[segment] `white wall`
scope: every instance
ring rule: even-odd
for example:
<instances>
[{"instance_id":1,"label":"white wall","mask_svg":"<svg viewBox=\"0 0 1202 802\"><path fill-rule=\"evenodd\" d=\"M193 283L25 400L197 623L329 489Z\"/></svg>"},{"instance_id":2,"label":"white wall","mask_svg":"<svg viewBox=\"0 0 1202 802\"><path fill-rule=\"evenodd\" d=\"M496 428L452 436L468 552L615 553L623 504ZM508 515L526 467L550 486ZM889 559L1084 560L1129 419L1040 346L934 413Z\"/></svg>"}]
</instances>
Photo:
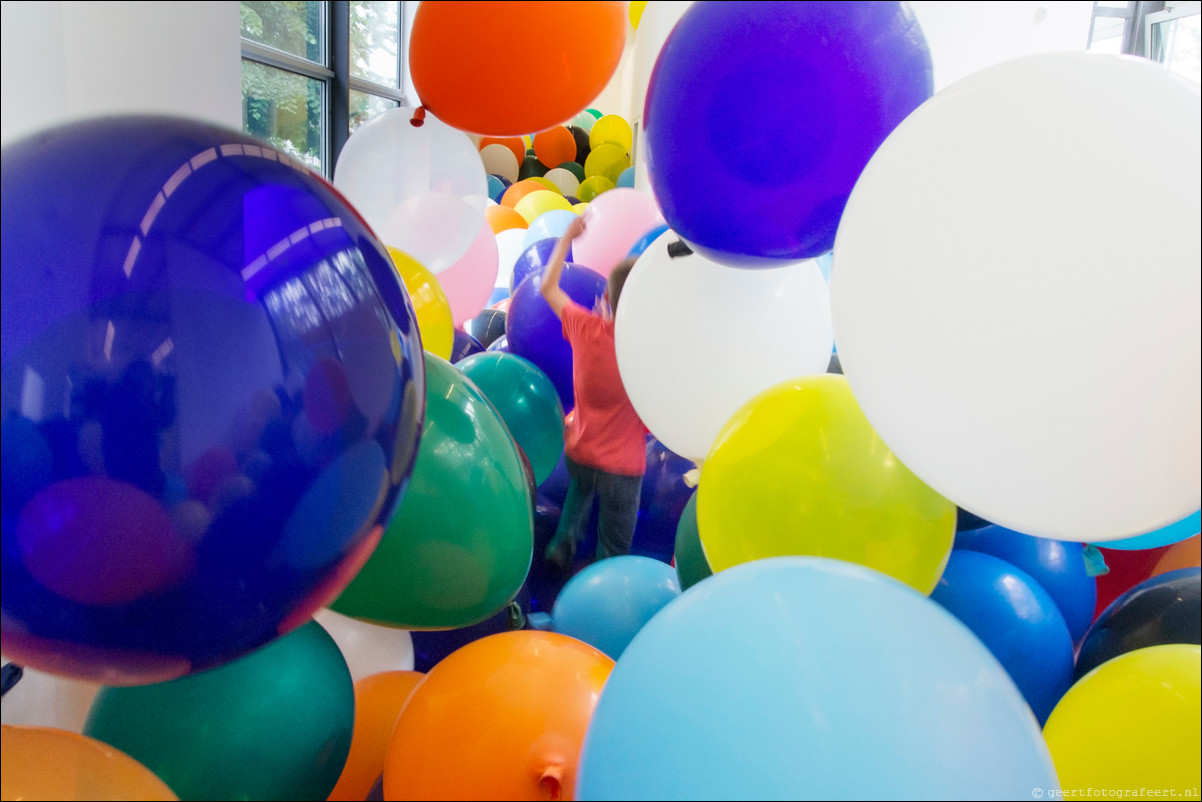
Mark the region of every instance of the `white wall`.
<instances>
[{"instance_id":1,"label":"white wall","mask_svg":"<svg viewBox=\"0 0 1202 802\"><path fill-rule=\"evenodd\" d=\"M64 121L108 113L150 112L181 115L206 120L235 129L241 129L240 27L237 2L222 0L215 2L2 2L0 22L0 141L4 142Z\"/></svg>"}]
</instances>

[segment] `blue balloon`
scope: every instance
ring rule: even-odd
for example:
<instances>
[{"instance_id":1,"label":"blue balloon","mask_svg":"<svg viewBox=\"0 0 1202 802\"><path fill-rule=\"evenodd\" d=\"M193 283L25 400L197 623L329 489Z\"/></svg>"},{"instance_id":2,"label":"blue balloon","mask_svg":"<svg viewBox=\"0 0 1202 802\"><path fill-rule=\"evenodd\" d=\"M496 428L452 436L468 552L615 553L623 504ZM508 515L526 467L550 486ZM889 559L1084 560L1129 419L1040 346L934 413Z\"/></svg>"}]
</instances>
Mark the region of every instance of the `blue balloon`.
<instances>
[{"instance_id":1,"label":"blue balloon","mask_svg":"<svg viewBox=\"0 0 1202 802\"><path fill-rule=\"evenodd\" d=\"M990 554L1015 566L1036 580L1052 597L1064 618L1074 642L1083 637L1093 620L1097 601L1097 581L1088 572L1083 544L1034 537L994 525L987 525L978 529L964 530L957 533L954 548Z\"/></svg>"},{"instance_id":2,"label":"blue balloon","mask_svg":"<svg viewBox=\"0 0 1202 802\"><path fill-rule=\"evenodd\" d=\"M674 570L670 565L655 559L633 555L624 555L601 560L586 567L569 580L555 601L551 615L555 631L588 643L616 660L639 631L660 609L680 595L679 581Z\"/></svg>"},{"instance_id":3,"label":"blue balloon","mask_svg":"<svg viewBox=\"0 0 1202 802\"><path fill-rule=\"evenodd\" d=\"M527 359L543 370L552 381L561 399L566 413L574 407L572 349L562 334L562 325L541 295L538 276L528 276L521 284L513 296L508 312L506 332L510 351ZM560 286L572 301L590 311L606 289L606 278L588 268L568 262L561 275Z\"/></svg>"},{"instance_id":4,"label":"blue balloon","mask_svg":"<svg viewBox=\"0 0 1202 802\"><path fill-rule=\"evenodd\" d=\"M340 195L307 168L250 136L197 121L152 116L118 116L63 125L3 148L3 419L23 421L24 434L4 441L2 564L3 643L7 656L27 666L116 685L159 682L229 662L300 626L347 582L373 548L408 480L423 419L424 362L411 306L384 247Z\"/></svg>"},{"instance_id":5,"label":"blue balloon","mask_svg":"<svg viewBox=\"0 0 1202 802\"><path fill-rule=\"evenodd\" d=\"M833 264L833 252L828 252L814 258L816 263L823 276L829 284L831 277L831 272Z\"/></svg>"},{"instance_id":6,"label":"blue balloon","mask_svg":"<svg viewBox=\"0 0 1202 802\"><path fill-rule=\"evenodd\" d=\"M628 252L627 258L637 258L660 236L670 229L666 224L657 226L640 238L631 248Z\"/></svg>"},{"instance_id":7,"label":"blue balloon","mask_svg":"<svg viewBox=\"0 0 1202 802\"><path fill-rule=\"evenodd\" d=\"M1108 549L1127 550L1138 550L1151 549L1176 543L1199 534L1202 521L1202 513L1196 512L1174 523L1152 532L1124 539L1094 544Z\"/></svg>"},{"instance_id":8,"label":"blue balloon","mask_svg":"<svg viewBox=\"0 0 1202 802\"><path fill-rule=\"evenodd\" d=\"M485 351L494 352L510 352L508 341L508 337L506 335L502 335L489 344Z\"/></svg>"},{"instance_id":9,"label":"blue balloon","mask_svg":"<svg viewBox=\"0 0 1202 802\"><path fill-rule=\"evenodd\" d=\"M449 360L454 364L469 356L485 352L485 346L472 336L461 329L457 328L454 331L454 336L451 356Z\"/></svg>"},{"instance_id":10,"label":"blue balloon","mask_svg":"<svg viewBox=\"0 0 1202 802\"><path fill-rule=\"evenodd\" d=\"M522 248L527 249L541 240L549 239L555 242L565 233L570 223L581 218L573 210L556 209L546 212L535 218L530 224Z\"/></svg>"},{"instance_id":11,"label":"blue balloon","mask_svg":"<svg viewBox=\"0 0 1202 802\"><path fill-rule=\"evenodd\" d=\"M638 518L630 553L652 557L665 563L671 562L674 553L677 527L682 513L694 491L684 481L684 474L697 467L693 462L672 452L656 439L649 436L646 448L646 470L643 477Z\"/></svg>"},{"instance_id":12,"label":"blue balloon","mask_svg":"<svg viewBox=\"0 0 1202 802\"><path fill-rule=\"evenodd\" d=\"M539 240L528 246L516 260L510 281L510 292L511 296L515 293L517 288L527 276L541 272L543 268L549 261L558 241L556 237L550 237ZM565 261L571 262L573 249L569 248Z\"/></svg>"},{"instance_id":13,"label":"blue balloon","mask_svg":"<svg viewBox=\"0 0 1202 802\"><path fill-rule=\"evenodd\" d=\"M495 202L499 204L506 189L513 183L501 175L489 174L487 179L488 183L487 193L489 197Z\"/></svg>"},{"instance_id":14,"label":"blue balloon","mask_svg":"<svg viewBox=\"0 0 1202 802\"><path fill-rule=\"evenodd\" d=\"M852 3L696 2L685 13L666 39L649 84L643 120L649 177L667 223L696 250L716 262L739 267L766 267L814 257L832 249L842 210L864 166L893 129L933 93L932 64L925 38L908 4L900 2Z\"/></svg>"},{"instance_id":15,"label":"blue balloon","mask_svg":"<svg viewBox=\"0 0 1202 802\"><path fill-rule=\"evenodd\" d=\"M487 636L523 629L527 627L530 608L530 593L524 584L514 600L490 618L471 626L448 630L424 631L413 631L411 635L413 647L415 671L427 673L444 658L461 647Z\"/></svg>"},{"instance_id":16,"label":"blue balloon","mask_svg":"<svg viewBox=\"0 0 1202 802\"><path fill-rule=\"evenodd\" d=\"M635 184L635 168L632 166L624 169L620 174L616 182L616 187L634 188Z\"/></svg>"},{"instance_id":17,"label":"blue balloon","mask_svg":"<svg viewBox=\"0 0 1202 802\"><path fill-rule=\"evenodd\" d=\"M485 308L489 308L503 300L510 297L510 291L505 287L495 287L486 302Z\"/></svg>"},{"instance_id":18,"label":"blue balloon","mask_svg":"<svg viewBox=\"0 0 1202 802\"><path fill-rule=\"evenodd\" d=\"M659 612L630 643L608 679L585 736L577 777L577 799L834 799L1029 798L1033 787L1053 791L1060 787L1042 733L1013 682L981 642L939 605L883 574L846 562L810 557L781 557L752 561L723 571L689 589Z\"/></svg>"},{"instance_id":19,"label":"blue balloon","mask_svg":"<svg viewBox=\"0 0 1202 802\"><path fill-rule=\"evenodd\" d=\"M1073 642L1063 617L1053 600L1037 581L1013 565L989 554L953 549L943 575L930 597L946 609L976 634L1006 669L1042 725L1073 682Z\"/></svg>"}]
</instances>

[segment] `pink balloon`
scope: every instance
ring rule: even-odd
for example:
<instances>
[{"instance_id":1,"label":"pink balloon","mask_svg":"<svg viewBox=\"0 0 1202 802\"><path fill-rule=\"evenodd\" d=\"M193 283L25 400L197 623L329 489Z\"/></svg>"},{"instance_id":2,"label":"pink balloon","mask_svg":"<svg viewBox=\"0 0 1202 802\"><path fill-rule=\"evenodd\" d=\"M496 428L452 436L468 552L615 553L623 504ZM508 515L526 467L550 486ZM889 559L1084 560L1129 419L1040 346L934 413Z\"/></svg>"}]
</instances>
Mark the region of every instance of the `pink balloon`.
<instances>
[{"instance_id":1,"label":"pink balloon","mask_svg":"<svg viewBox=\"0 0 1202 802\"><path fill-rule=\"evenodd\" d=\"M486 221L465 254L436 276L450 304L454 326L462 326L477 315L485 306L493 290L498 273L499 255L496 236Z\"/></svg>"},{"instance_id":2,"label":"pink balloon","mask_svg":"<svg viewBox=\"0 0 1202 802\"><path fill-rule=\"evenodd\" d=\"M625 258L633 245L652 229L664 223L664 219L654 199L644 193L632 188L616 188L602 194L590 202L584 213L586 232L572 244L573 261L606 276Z\"/></svg>"}]
</instances>

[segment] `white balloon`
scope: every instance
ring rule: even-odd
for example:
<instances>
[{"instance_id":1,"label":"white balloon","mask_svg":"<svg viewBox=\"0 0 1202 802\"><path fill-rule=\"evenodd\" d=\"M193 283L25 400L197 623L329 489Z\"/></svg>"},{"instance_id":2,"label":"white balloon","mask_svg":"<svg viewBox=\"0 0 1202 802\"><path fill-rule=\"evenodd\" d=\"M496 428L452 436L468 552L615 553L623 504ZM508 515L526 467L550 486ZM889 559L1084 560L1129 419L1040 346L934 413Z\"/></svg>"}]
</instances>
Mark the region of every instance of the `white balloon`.
<instances>
[{"instance_id":1,"label":"white balloon","mask_svg":"<svg viewBox=\"0 0 1202 802\"><path fill-rule=\"evenodd\" d=\"M414 657L412 639L409 631L370 624L335 612L324 607L314 615L314 619L329 633L339 648L349 668L354 681L382 672L398 670L411 671L414 666Z\"/></svg>"},{"instance_id":2,"label":"white balloon","mask_svg":"<svg viewBox=\"0 0 1202 802\"><path fill-rule=\"evenodd\" d=\"M520 166L512 150L504 145L495 143L486 146L479 152L486 173L503 177L513 183L518 180Z\"/></svg>"},{"instance_id":3,"label":"white balloon","mask_svg":"<svg viewBox=\"0 0 1202 802\"><path fill-rule=\"evenodd\" d=\"M980 71L935 96L909 116L882 145L862 174L844 211L835 246L831 285L834 321L842 366L860 405L880 436L916 475L961 507L1011 529L1050 538L1102 542L1158 529L1198 510L1200 498L1200 196L1200 88L1149 60L1084 53L1058 53L1025 57Z\"/></svg>"},{"instance_id":4,"label":"white balloon","mask_svg":"<svg viewBox=\"0 0 1202 802\"><path fill-rule=\"evenodd\" d=\"M341 152L335 169L333 183L368 222L385 244L402 250L436 273L457 261L470 247L483 221L484 200L488 197L487 178L479 153L468 136L427 114L423 125L416 127L411 124L415 111L405 107L390 110L369 120L352 134Z\"/></svg>"},{"instance_id":5,"label":"white balloon","mask_svg":"<svg viewBox=\"0 0 1202 802\"><path fill-rule=\"evenodd\" d=\"M506 229L496 235L498 250L498 272L494 286L508 288L513 275L514 267L517 260L525 250L525 240L527 229L522 228Z\"/></svg>"},{"instance_id":6,"label":"white balloon","mask_svg":"<svg viewBox=\"0 0 1202 802\"><path fill-rule=\"evenodd\" d=\"M61 677L26 667L19 682L4 696L0 714L0 723L7 725L40 726L66 730L77 733L81 732L93 700L101 686L95 683ZM3 658L3 662L9 662L7 658Z\"/></svg>"},{"instance_id":7,"label":"white balloon","mask_svg":"<svg viewBox=\"0 0 1202 802\"><path fill-rule=\"evenodd\" d=\"M572 172L564 168L557 167L548 171L543 177L555 184L565 197L574 197L579 188L580 182Z\"/></svg>"},{"instance_id":8,"label":"white balloon","mask_svg":"<svg viewBox=\"0 0 1202 802\"><path fill-rule=\"evenodd\" d=\"M650 432L671 451L696 461L703 460L723 425L750 397L782 381L827 370L833 348L828 288L819 270L812 260L772 269L740 270L718 265L698 254L670 257L667 248L680 238L670 230L655 240L638 260L621 292L615 322L616 355L621 378L632 403Z\"/></svg>"}]
</instances>

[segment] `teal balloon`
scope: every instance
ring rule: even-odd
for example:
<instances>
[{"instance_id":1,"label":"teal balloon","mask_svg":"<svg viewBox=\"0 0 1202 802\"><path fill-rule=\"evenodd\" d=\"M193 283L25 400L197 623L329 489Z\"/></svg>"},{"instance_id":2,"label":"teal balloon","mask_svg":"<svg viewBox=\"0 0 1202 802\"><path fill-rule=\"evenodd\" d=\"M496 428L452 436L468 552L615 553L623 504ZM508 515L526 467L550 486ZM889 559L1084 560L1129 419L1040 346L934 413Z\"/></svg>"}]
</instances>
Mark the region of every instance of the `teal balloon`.
<instances>
[{"instance_id":1,"label":"teal balloon","mask_svg":"<svg viewBox=\"0 0 1202 802\"><path fill-rule=\"evenodd\" d=\"M632 166L626 168L620 173L616 183L616 187L634 188L635 184L635 168Z\"/></svg>"},{"instance_id":2,"label":"teal balloon","mask_svg":"<svg viewBox=\"0 0 1202 802\"><path fill-rule=\"evenodd\" d=\"M629 644L608 680L584 739L578 771L576 799L1030 799L1033 787L1052 795L1060 785L1038 724L1006 671L973 634L940 606L896 580L859 565L817 557L777 557L734 566L697 585L661 610Z\"/></svg>"},{"instance_id":3,"label":"teal balloon","mask_svg":"<svg viewBox=\"0 0 1202 802\"><path fill-rule=\"evenodd\" d=\"M83 732L130 755L154 772L183 800L325 800L339 778L349 751L354 719L354 695L351 674L337 645L319 624L311 622L245 656L213 669L159 684L101 689L94 701Z\"/></svg>"},{"instance_id":4,"label":"teal balloon","mask_svg":"<svg viewBox=\"0 0 1202 802\"><path fill-rule=\"evenodd\" d=\"M1094 544L1108 549L1127 550L1140 550L1156 548L1176 543L1199 534L1202 521L1202 513L1196 511L1190 515L1165 527L1151 532L1124 539L1105 542Z\"/></svg>"},{"instance_id":5,"label":"teal balloon","mask_svg":"<svg viewBox=\"0 0 1202 802\"><path fill-rule=\"evenodd\" d=\"M342 614L373 623L416 630L454 629L480 623L506 607L522 587L531 563L533 546L533 501L518 448L497 411L477 385L447 361L426 352L426 418L409 487L370 558L331 607Z\"/></svg>"},{"instance_id":6,"label":"teal balloon","mask_svg":"<svg viewBox=\"0 0 1202 802\"><path fill-rule=\"evenodd\" d=\"M696 512L696 492L690 498L682 512L677 525L674 553L675 566L682 590L686 590L714 574L705 555L699 536Z\"/></svg>"},{"instance_id":7,"label":"teal balloon","mask_svg":"<svg viewBox=\"0 0 1202 802\"><path fill-rule=\"evenodd\" d=\"M525 451L535 475L536 484L542 484L551 474L563 453L564 411L554 385L544 372L528 360L510 353L492 352L469 356L456 365L484 394L497 410L517 444Z\"/></svg>"}]
</instances>

